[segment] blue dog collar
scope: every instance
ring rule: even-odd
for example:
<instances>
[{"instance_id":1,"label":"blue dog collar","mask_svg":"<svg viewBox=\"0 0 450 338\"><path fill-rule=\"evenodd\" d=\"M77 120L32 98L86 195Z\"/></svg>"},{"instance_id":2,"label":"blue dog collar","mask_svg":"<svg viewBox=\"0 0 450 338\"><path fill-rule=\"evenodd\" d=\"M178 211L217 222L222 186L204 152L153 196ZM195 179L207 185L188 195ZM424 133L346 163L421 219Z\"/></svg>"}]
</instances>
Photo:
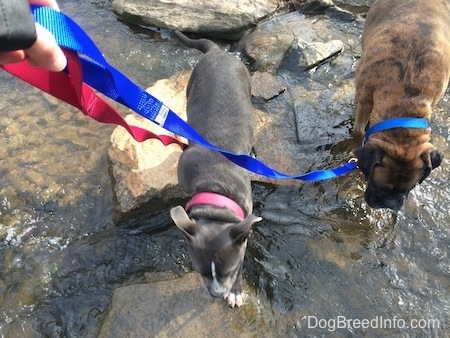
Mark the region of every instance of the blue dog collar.
<instances>
[{"instance_id":1,"label":"blue dog collar","mask_svg":"<svg viewBox=\"0 0 450 338\"><path fill-rule=\"evenodd\" d=\"M372 126L366 131L365 136L365 142L375 133L391 129L398 128L428 129L428 121L423 118L395 118L393 119L385 120L378 123Z\"/></svg>"}]
</instances>

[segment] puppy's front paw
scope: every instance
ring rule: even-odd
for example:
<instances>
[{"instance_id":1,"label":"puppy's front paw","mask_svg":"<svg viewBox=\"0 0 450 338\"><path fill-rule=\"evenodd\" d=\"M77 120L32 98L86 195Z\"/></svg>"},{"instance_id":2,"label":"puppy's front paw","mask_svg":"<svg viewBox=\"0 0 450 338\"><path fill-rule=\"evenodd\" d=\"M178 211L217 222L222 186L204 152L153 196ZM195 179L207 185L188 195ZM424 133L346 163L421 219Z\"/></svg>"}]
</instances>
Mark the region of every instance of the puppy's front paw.
<instances>
[{"instance_id":1,"label":"puppy's front paw","mask_svg":"<svg viewBox=\"0 0 450 338\"><path fill-rule=\"evenodd\" d=\"M231 289L229 293L224 298L227 300L228 304L231 308L238 307L242 306L244 302L243 286L243 279L241 274L238 274L238 276Z\"/></svg>"},{"instance_id":2,"label":"puppy's front paw","mask_svg":"<svg viewBox=\"0 0 450 338\"><path fill-rule=\"evenodd\" d=\"M238 307L242 306L244 302L244 295L241 293L236 294L232 292L230 292L226 298L228 304L231 308Z\"/></svg>"}]
</instances>

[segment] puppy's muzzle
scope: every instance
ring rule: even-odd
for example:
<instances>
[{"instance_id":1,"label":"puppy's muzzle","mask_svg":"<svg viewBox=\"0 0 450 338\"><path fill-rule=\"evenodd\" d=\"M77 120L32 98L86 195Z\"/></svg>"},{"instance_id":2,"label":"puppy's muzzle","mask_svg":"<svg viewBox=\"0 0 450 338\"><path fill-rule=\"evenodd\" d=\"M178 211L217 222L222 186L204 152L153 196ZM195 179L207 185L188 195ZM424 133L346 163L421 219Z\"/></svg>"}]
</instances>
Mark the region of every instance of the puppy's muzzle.
<instances>
[{"instance_id":1,"label":"puppy's muzzle","mask_svg":"<svg viewBox=\"0 0 450 338\"><path fill-rule=\"evenodd\" d=\"M215 298L224 298L222 297L226 296L227 292L222 291L218 290L210 289L208 290L211 296Z\"/></svg>"},{"instance_id":2,"label":"puppy's muzzle","mask_svg":"<svg viewBox=\"0 0 450 338\"><path fill-rule=\"evenodd\" d=\"M375 186L373 184L368 186L365 192L365 199L368 204L371 208L377 209L384 208L388 208L394 211L397 211L401 209L406 199L408 192L395 192L395 193L390 190Z\"/></svg>"},{"instance_id":3,"label":"puppy's muzzle","mask_svg":"<svg viewBox=\"0 0 450 338\"><path fill-rule=\"evenodd\" d=\"M208 281L207 289L211 296L215 298L223 297L227 295L229 292L229 290L223 286L219 284L215 281L212 282Z\"/></svg>"}]
</instances>

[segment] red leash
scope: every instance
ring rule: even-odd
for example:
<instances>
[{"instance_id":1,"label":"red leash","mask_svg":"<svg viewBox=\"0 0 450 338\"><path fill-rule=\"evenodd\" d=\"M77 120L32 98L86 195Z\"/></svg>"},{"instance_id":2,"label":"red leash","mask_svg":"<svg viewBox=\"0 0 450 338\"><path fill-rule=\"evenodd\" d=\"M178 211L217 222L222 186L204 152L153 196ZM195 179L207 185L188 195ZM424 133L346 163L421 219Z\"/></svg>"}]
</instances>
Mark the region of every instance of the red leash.
<instances>
[{"instance_id":1,"label":"red leash","mask_svg":"<svg viewBox=\"0 0 450 338\"><path fill-rule=\"evenodd\" d=\"M67 58L69 74L62 72L52 72L40 67L32 67L26 60L20 63L1 65L2 68L13 75L53 96L77 108L87 115L99 122L119 125L125 128L132 136L136 141L140 142L154 138L159 140L166 146L173 143L177 144L183 149L187 146L179 140L169 135L157 135L150 131L136 126L129 125L121 115L108 103L94 92L92 88L83 82L82 67L77 53L67 49L63 49Z\"/></svg>"}]
</instances>

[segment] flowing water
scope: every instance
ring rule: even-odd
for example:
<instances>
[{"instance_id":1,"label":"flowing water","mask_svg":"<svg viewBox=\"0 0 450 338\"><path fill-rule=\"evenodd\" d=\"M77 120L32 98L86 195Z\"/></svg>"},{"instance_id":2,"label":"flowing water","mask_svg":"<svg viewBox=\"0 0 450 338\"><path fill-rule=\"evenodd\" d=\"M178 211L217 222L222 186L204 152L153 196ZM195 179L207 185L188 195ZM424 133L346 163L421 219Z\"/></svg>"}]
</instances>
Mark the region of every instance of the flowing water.
<instances>
[{"instance_id":1,"label":"flowing water","mask_svg":"<svg viewBox=\"0 0 450 338\"><path fill-rule=\"evenodd\" d=\"M106 154L113 127L98 124L72 108L0 72L1 147L0 157L0 332L2 337L22 337L23 332L36 332L37 336L66 337L95 336L114 289L122 285L139 282L143 274L150 272L183 272L192 270L182 234L173 226L167 212L143 216L115 224L115 202ZM259 332L255 323L255 336L363 336L372 337L391 336L444 337L449 335L450 323L450 213L447 206L450 199L449 132L450 118L446 111L450 109L448 93L436 109L432 123L433 141L446 156L440 168L412 192L403 210L397 213L370 209L363 201L364 180L361 174L355 173L333 180L294 186L254 185L255 213L264 218L254 229L247 253L244 277L259 299L261 310L259 314L272 328L271 332ZM132 29L118 21L108 8L108 1L60 0L61 9L74 18L98 44L110 62L144 88L181 70L193 68L199 55L161 38L164 33ZM366 328L357 321L369 320Z\"/></svg>"}]
</instances>

